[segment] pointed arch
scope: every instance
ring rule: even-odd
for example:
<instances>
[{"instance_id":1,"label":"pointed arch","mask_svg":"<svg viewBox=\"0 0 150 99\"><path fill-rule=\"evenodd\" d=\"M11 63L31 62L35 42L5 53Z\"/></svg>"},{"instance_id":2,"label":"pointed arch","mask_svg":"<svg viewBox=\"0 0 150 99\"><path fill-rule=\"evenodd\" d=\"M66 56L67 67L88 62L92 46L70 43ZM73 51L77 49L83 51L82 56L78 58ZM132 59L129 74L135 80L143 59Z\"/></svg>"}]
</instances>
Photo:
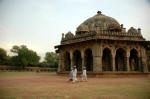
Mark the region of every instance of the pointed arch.
<instances>
[{"instance_id":1,"label":"pointed arch","mask_svg":"<svg viewBox=\"0 0 150 99\"><path fill-rule=\"evenodd\" d=\"M75 50L73 54L74 65L76 66L78 71L81 71L82 69L82 63L81 52L79 50Z\"/></svg>"},{"instance_id":2,"label":"pointed arch","mask_svg":"<svg viewBox=\"0 0 150 99\"><path fill-rule=\"evenodd\" d=\"M130 50L130 56L129 60L130 70L133 71L139 71L139 61L138 54L137 50L133 48L133 49Z\"/></svg>"},{"instance_id":3,"label":"pointed arch","mask_svg":"<svg viewBox=\"0 0 150 99\"><path fill-rule=\"evenodd\" d=\"M93 59L92 50L88 48L88 49L85 50L85 64L87 71L92 71L93 69Z\"/></svg>"},{"instance_id":4,"label":"pointed arch","mask_svg":"<svg viewBox=\"0 0 150 99\"><path fill-rule=\"evenodd\" d=\"M105 48L103 51L102 62L102 70L105 71L112 71L112 63L111 65L112 59L111 50L109 48Z\"/></svg>"},{"instance_id":5,"label":"pointed arch","mask_svg":"<svg viewBox=\"0 0 150 99\"><path fill-rule=\"evenodd\" d=\"M126 61L126 51L122 48L118 48L116 51L115 63L116 63L115 67L116 71L126 71L127 69L125 59Z\"/></svg>"},{"instance_id":6,"label":"pointed arch","mask_svg":"<svg viewBox=\"0 0 150 99\"><path fill-rule=\"evenodd\" d=\"M65 65L65 71L70 71L71 67L71 63L70 54L69 52L65 52L65 63L64 61Z\"/></svg>"}]
</instances>

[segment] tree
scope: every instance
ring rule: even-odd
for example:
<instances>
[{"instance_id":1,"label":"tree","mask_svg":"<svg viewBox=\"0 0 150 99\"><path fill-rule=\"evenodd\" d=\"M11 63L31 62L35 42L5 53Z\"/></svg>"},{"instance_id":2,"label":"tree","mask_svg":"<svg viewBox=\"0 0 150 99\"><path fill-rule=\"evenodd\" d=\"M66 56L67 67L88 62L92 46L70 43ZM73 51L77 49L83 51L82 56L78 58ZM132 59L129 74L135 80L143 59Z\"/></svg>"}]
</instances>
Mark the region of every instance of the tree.
<instances>
[{"instance_id":1,"label":"tree","mask_svg":"<svg viewBox=\"0 0 150 99\"><path fill-rule=\"evenodd\" d=\"M39 67L48 67L48 66L47 62L44 61L39 63Z\"/></svg>"},{"instance_id":2,"label":"tree","mask_svg":"<svg viewBox=\"0 0 150 99\"><path fill-rule=\"evenodd\" d=\"M8 58L7 57L7 52L2 48L0 48L0 64L2 65L6 64Z\"/></svg>"},{"instance_id":3,"label":"tree","mask_svg":"<svg viewBox=\"0 0 150 99\"><path fill-rule=\"evenodd\" d=\"M45 55L45 61L47 64L47 66L53 68L57 68L58 66L58 61L59 55L57 53L51 52L47 52Z\"/></svg>"},{"instance_id":4,"label":"tree","mask_svg":"<svg viewBox=\"0 0 150 99\"><path fill-rule=\"evenodd\" d=\"M8 61L8 65L13 66L20 66L21 64L19 60L19 57L17 56L9 56Z\"/></svg>"},{"instance_id":5,"label":"tree","mask_svg":"<svg viewBox=\"0 0 150 99\"><path fill-rule=\"evenodd\" d=\"M16 45L12 47L11 52L13 52L15 55L16 53L16 55L10 58L11 65L12 64L18 66L23 66L21 67L30 66L37 66L39 63L40 58L35 51L28 49L25 45L17 46Z\"/></svg>"}]
</instances>

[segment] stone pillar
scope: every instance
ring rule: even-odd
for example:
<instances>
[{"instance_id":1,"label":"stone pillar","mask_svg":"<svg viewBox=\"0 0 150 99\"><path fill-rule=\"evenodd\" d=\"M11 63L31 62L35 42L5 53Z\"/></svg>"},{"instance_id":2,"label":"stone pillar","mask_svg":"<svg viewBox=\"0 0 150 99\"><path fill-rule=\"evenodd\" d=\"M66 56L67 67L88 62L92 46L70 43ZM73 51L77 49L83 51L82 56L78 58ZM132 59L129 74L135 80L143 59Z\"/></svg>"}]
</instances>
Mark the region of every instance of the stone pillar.
<instances>
[{"instance_id":1,"label":"stone pillar","mask_svg":"<svg viewBox=\"0 0 150 99\"><path fill-rule=\"evenodd\" d=\"M126 56L125 58L127 71L129 72L130 70L129 60L130 56L130 51L131 50L127 49Z\"/></svg>"},{"instance_id":2,"label":"stone pillar","mask_svg":"<svg viewBox=\"0 0 150 99\"><path fill-rule=\"evenodd\" d=\"M141 66L143 67L143 72L146 73L148 72L147 61L146 49L143 47L142 46L141 53L141 64L142 62Z\"/></svg>"},{"instance_id":3,"label":"stone pillar","mask_svg":"<svg viewBox=\"0 0 150 99\"><path fill-rule=\"evenodd\" d=\"M62 60L61 58L62 64L62 71L65 71L65 53L62 53L62 58L61 56Z\"/></svg>"},{"instance_id":4,"label":"stone pillar","mask_svg":"<svg viewBox=\"0 0 150 99\"><path fill-rule=\"evenodd\" d=\"M85 68L85 54L83 49L81 52L82 65L82 71L84 66Z\"/></svg>"},{"instance_id":5,"label":"stone pillar","mask_svg":"<svg viewBox=\"0 0 150 99\"><path fill-rule=\"evenodd\" d=\"M62 52L60 52L59 57L59 63L58 70L56 71L60 72L64 71L65 66L64 65L64 53Z\"/></svg>"},{"instance_id":6,"label":"stone pillar","mask_svg":"<svg viewBox=\"0 0 150 99\"><path fill-rule=\"evenodd\" d=\"M102 48L100 44L100 42L96 41L95 40L92 51L93 57L93 72L102 72Z\"/></svg>"},{"instance_id":7,"label":"stone pillar","mask_svg":"<svg viewBox=\"0 0 150 99\"><path fill-rule=\"evenodd\" d=\"M112 69L114 73L116 71L115 64L115 58L116 57L112 56Z\"/></svg>"},{"instance_id":8,"label":"stone pillar","mask_svg":"<svg viewBox=\"0 0 150 99\"><path fill-rule=\"evenodd\" d=\"M59 62L57 72L60 72L61 70L61 66L62 68L61 63L62 65L61 60L61 53L59 53Z\"/></svg>"},{"instance_id":9,"label":"stone pillar","mask_svg":"<svg viewBox=\"0 0 150 99\"><path fill-rule=\"evenodd\" d=\"M138 57L138 65L139 71L143 71L142 67L141 66L141 57Z\"/></svg>"},{"instance_id":10,"label":"stone pillar","mask_svg":"<svg viewBox=\"0 0 150 99\"><path fill-rule=\"evenodd\" d=\"M112 59L112 65L111 63L113 72L117 71L116 70L115 65L115 61L116 51L114 47L111 51Z\"/></svg>"},{"instance_id":11,"label":"stone pillar","mask_svg":"<svg viewBox=\"0 0 150 99\"><path fill-rule=\"evenodd\" d=\"M146 58L144 57L142 57L142 62L143 72L146 73L148 72L148 66L147 68Z\"/></svg>"},{"instance_id":12,"label":"stone pillar","mask_svg":"<svg viewBox=\"0 0 150 99\"><path fill-rule=\"evenodd\" d=\"M129 57L126 57L126 64L127 70L129 73L130 69L129 60Z\"/></svg>"},{"instance_id":13,"label":"stone pillar","mask_svg":"<svg viewBox=\"0 0 150 99\"><path fill-rule=\"evenodd\" d=\"M102 72L102 56L93 56L93 72Z\"/></svg>"},{"instance_id":14,"label":"stone pillar","mask_svg":"<svg viewBox=\"0 0 150 99\"><path fill-rule=\"evenodd\" d=\"M74 64L73 56L73 52L71 50L70 54L71 66L72 69Z\"/></svg>"}]
</instances>

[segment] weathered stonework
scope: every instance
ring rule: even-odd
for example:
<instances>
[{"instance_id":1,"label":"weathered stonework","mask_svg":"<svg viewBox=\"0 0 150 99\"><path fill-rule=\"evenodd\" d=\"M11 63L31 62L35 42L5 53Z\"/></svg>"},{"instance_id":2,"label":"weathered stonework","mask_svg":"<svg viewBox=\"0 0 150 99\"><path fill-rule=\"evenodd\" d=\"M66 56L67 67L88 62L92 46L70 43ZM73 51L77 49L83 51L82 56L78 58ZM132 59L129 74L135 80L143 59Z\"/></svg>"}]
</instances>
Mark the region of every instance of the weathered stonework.
<instances>
[{"instance_id":1,"label":"weathered stonework","mask_svg":"<svg viewBox=\"0 0 150 99\"><path fill-rule=\"evenodd\" d=\"M117 71L126 72L141 72L145 73L148 72L148 63L147 59L146 50L149 46L150 42L145 40L142 35L141 33L141 29L136 29L132 27L126 32L126 31L122 24L121 25L114 19L110 17L104 15L99 12L94 16L90 18L85 21L78 27L75 35L74 35L70 32L69 31L66 35L62 34L62 37L61 44L57 46L54 47L57 48L56 52L60 53L59 59L59 63L58 72L63 72L70 71L71 68L75 65L76 65L78 70L81 71L83 67L86 67L88 72L98 73L111 71L109 72L119 72Z\"/></svg>"}]
</instances>

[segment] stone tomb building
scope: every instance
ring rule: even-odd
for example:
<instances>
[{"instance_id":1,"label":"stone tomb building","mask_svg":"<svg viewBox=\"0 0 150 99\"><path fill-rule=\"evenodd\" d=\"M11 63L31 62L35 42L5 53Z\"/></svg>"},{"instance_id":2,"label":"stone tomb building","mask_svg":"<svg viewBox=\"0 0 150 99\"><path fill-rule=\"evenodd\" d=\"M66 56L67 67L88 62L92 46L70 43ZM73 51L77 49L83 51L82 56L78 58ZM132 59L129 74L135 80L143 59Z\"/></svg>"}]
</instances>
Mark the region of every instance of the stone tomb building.
<instances>
[{"instance_id":1,"label":"stone tomb building","mask_svg":"<svg viewBox=\"0 0 150 99\"><path fill-rule=\"evenodd\" d=\"M57 46L55 46L56 50L56 52L60 54L59 59L58 73L65 73L68 71L75 65L77 66L78 71L82 71L82 68L85 66L89 74L90 73L95 73L114 72L125 72L129 73L134 72L141 72L145 73L149 71L148 70L147 58L146 50L149 46L149 41L146 41L143 37L141 33L141 29L140 28L136 29L132 27L127 31L126 32L126 28L124 28L122 24L120 25L117 20L111 17L104 15L99 11L98 11L96 15L86 20L78 26L75 35L73 33L69 32L65 34L62 34L61 44Z\"/></svg>"}]
</instances>

